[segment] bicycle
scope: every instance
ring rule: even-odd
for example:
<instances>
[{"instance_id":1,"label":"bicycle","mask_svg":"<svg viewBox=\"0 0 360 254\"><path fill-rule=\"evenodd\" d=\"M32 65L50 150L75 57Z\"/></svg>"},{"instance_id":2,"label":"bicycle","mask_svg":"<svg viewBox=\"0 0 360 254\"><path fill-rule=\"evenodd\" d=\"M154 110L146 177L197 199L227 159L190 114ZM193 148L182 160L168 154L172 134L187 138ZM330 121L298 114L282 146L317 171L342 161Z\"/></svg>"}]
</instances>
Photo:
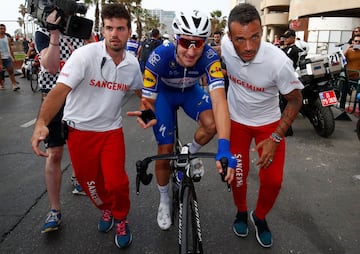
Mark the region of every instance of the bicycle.
<instances>
[{"instance_id":1,"label":"bicycle","mask_svg":"<svg viewBox=\"0 0 360 254\"><path fill-rule=\"evenodd\" d=\"M199 182L201 179L201 174L193 174L194 171L190 161L197 158L215 158L216 154L208 152L201 152L190 154L186 145L183 145L179 137L177 114L177 109L175 115L175 133L174 152L169 154L165 154L150 156L136 162L137 173L136 178L136 194L139 195L140 191L140 182L145 185L147 185L151 182L153 175L147 173L148 164L156 160L170 160L172 191L172 207L171 211L172 225L174 225L176 214L178 214L178 238L179 254L199 253L199 254L203 253L202 237L200 219L200 215L197 197L195 189L194 182ZM221 175L221 180L225 182L224 178L225 178L227 170L227 159L223 157L220 161L222 165L223 171ZM231 191L229 183L228 185L227 183L228 191Z\"/></svg>"},{"instance_id":2,"label":"bicycle","mask_svg":"<svg viewBox=\"0 0 360 254\"><path fill-rule=\"evenodd\" d=\"M29 66L30 66L27 71L27 77L30 81L30 85L31 89L34 93L39 91L40 89L40 87L38 83L39 63L40 65L39 60L33 59L27 59L28 63L29 61Z\"/></svg>"}]
</instances>

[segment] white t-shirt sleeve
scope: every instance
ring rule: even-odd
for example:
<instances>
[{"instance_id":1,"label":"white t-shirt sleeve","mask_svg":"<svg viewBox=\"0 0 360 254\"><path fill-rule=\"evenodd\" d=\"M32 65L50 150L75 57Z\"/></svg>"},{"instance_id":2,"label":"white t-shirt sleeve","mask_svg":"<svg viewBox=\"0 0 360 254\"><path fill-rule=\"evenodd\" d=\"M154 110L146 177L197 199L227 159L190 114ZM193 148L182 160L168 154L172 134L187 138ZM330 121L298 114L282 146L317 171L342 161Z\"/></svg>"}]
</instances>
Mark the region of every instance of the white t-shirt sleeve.
<instances>
[{"instance_id":1,"label":"white t-shirt sleeve","mask_svg":"<svg viewBox=\"0 0 360 254\"><path fill-rule=\"evenodd\" d=\"M281 94L285 94L284 95L289 93L295 89L303 89L303 86L299 79L296 76L290 59L286 59L284 63L281 65L279 65L279 71L277 81L277 85Z\"/></svg>"}]
</instances>

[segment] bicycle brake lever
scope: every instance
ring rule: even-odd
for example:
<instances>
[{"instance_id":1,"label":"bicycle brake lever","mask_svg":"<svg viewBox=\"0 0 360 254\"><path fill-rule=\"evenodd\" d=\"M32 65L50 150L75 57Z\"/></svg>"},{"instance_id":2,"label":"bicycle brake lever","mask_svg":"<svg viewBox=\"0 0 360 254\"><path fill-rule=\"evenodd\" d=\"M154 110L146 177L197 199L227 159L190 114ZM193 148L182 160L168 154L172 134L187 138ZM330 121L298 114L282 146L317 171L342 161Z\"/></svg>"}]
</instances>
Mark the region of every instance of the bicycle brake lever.
<instances>
[{"instance_id":1,"label":"bicycle brake lever","mask_svg":"<svg viewBox=\"0 0 360 254\"><path fill-rule=\"evenodd\" d=\"M144 185L148 185L151 181L153 176L153 174L147 174L146 172L148 164L147 162L143 161L138 161L136 162L137 174L137 178L139 177L139 180L137 179L137 182L138 180L140 185L140 180Z\"/></svg>"},{"instance_id":2,"label":"bicycle brake lever","mask_svg":"<svg viewBox=\"0 0 360 254\"><path fill-rule=\"evenodd\" d=\"M225 181L226 183L225 178L227 174L228 160L226 157L224 157L220 159L220 161L222 168L222 173L220 174L221 178L221 179L224 183ZM227 183L228 192L232 191L231 190L231 187L229 183Z\"/></svg>"},{"instance_id":3,"label":"bicycle brake lever","mask_svg":"<svg viewBox=\"0 0 360 254\"><path fill-rule=\"evenodd\" d=\"M138 173L136 176L136 195L139 195L140 191L140 176Z\"/></svg>"},{"instance_id":4,"label":"bicycle brake lever","mask_svg":"<svg viewBox=\"0 0 360 254\"><path fill-rule=\"evenodd\" d=\"M142 161L137 161L136 164L137 173L136 174L136 195L139 195L140 183L140 179L141 169Z\"/></svg>"}]
</instances>

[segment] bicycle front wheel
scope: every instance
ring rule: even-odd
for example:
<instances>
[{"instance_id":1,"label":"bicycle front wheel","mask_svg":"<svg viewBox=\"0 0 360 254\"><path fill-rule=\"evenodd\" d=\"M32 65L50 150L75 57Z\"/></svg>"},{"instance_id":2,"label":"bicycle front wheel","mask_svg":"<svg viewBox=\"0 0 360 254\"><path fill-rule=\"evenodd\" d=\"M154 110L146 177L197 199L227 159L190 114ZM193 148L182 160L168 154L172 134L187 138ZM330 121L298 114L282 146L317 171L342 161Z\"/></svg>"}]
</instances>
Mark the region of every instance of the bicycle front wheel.
<instances>
[{"instance_id":1,"label":"bicycle front wheel","mask_svg":"<svg viewBox=\"0 0 360 254\"><path fill-rule=\"evenodd\" d=\"M33 92L36 92L40 90L40 88L38 82L38 77L37 73L32 72L30 78L30 85Z\"/></svg>"},{"instance_id":2,"label":"bicycle front wheel","mask_svg":"<svg viewBox=\"0 0 360 254\"><path fill-rule=\"evenodd\" d=\"M195 194L192 190L190 186L184 186L182 200L181 205L181 214L179 217L179 234L180 254L203 253L201 231L199 213L198 206Z\"/></svg>"}]
</instances>

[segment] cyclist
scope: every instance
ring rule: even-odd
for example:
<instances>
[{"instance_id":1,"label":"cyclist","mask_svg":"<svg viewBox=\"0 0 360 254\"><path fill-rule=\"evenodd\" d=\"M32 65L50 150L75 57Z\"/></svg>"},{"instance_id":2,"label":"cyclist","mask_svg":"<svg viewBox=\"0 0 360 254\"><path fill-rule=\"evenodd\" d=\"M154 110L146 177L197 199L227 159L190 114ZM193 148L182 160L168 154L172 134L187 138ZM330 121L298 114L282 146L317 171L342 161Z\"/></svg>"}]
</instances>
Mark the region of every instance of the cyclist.
<instances>
[{"instance_id":1,"label":"cyclist","mask_svg":"<svg viewBox=\"0 0 360 254\"><path fill-rule=\"evenodd\" d=\"M174 134L174 118L176 109L179 105L192 119L198 122L199 126L194 135L192 143L188 144L190 153L195 153L212 139L217 131L218 137L218 153L216 157L218 171L222 172L219 159L223 157L228 158L230 168L225 179L230 183L233 178L233 174L236 162L229 149L230 126L229 113L225 95L224 80L218 55L206 42L211 32L211 24L209 18L204 14L198 11L194 11L187 13L182 12L177 13L172 24L175 36L175 41L158 47L152 52L147 61L144 73L144 85L142 91L142 102L141 109L145 110L154 109L156 118L146 123L139 116L137 121L144 129L152 126L158 145L158 154L164 154L173 152ZM155 170L160 196L160 202L157 217L158 226L163 230L167 230L171 226L169 188L170 168L169 161L160 160L155 162ZM210 96L198 84L204 73L207 77ZM128 112L128 115L141 116L142 112Z\"/></svg>"},{"instance_id":2,"label":"cyclist","mask_svg":"<svg viewBox=\"0 0 360 254\"><path fill-rule=\"evenodd\" d=\"M34 64L35 65L37 65L34 67L39 67L39 63L36 63L32 61L29 60L34 59L34 61L38 61L38 55L35 48L35 44L34 42L30 42L28 48L29 48L27 52L26 57L23 62L22 67L22 73L24 78L30 79L29 74L30 71Z\"/></svg>"}]
</instances>

